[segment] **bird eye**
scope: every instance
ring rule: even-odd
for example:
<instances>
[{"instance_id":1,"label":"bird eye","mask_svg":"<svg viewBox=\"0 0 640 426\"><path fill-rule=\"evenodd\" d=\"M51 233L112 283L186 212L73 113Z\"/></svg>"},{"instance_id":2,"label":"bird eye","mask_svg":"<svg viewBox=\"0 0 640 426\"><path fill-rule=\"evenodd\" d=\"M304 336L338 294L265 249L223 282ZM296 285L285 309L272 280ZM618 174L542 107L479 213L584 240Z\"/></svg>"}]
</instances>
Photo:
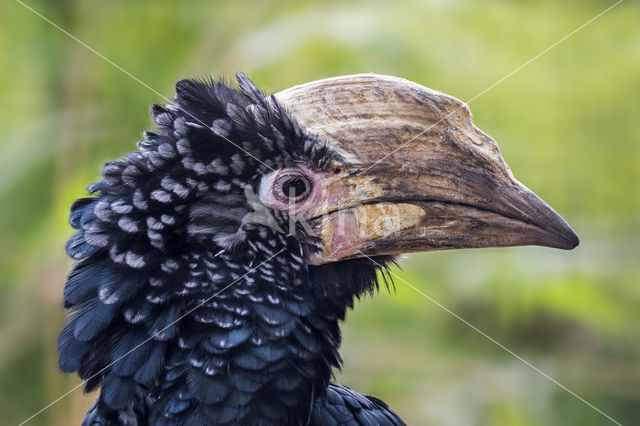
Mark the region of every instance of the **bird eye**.
<instances>
[{"instance_id":1,"label":"bird eye","mask_svg":"<svg viewBox=\"0 0 640 426\"><path fill-rule=\"evenodd\" d=\"M311 188L311 181L304 173L295 171L297 172L288 172L278 177L274 182L272 191L275 198L280 201L286 203L296 203L304 200L309 196Z\"/></svg>"}]
</instances>

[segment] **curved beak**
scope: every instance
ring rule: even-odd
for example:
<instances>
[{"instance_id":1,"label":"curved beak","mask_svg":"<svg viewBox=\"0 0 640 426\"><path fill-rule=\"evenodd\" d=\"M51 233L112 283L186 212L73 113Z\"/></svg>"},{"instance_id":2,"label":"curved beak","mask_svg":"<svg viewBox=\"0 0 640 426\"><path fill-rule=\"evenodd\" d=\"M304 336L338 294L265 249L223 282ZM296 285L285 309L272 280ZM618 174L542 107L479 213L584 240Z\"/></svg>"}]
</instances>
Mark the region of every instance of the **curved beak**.
<instances>
[{"instance_id":1,"label":"curved beak","mask_svg":"<svg viewBox=\"0 0 640 426\"><path fill-rule=\"evenodd\" d=\"M324 139L333 151L339 172L328 175L320 181L320 196L308 219L315 234L321 241L317 252L306 254L311 264L321 264L354 257L447 249L531 245L570 249L578 245L579 239L568 223L540 198L515 179L501 156L495 141L472 124L471 115L466 105L454 98L402 79L371 74L364 74L323 80L295 87L274 96L307 129Z\"/></svg>"}]
</instances>

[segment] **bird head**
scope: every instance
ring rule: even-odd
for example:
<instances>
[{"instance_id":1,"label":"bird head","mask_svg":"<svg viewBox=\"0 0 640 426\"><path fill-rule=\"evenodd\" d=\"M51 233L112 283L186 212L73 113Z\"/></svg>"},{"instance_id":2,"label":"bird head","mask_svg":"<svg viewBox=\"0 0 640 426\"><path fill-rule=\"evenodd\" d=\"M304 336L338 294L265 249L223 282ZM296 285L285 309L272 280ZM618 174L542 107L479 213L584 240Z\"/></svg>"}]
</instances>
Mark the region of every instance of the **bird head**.
<instances>
[{"instance_id":1,"label":"bird head","mask_svg":"<svg viewBox=\"0 0 640 426\"><path fill-rule=\"evenodd\" d=\"M151 112L160 132L146 132L137 152L105 166L102 180L89 189L102 192L100 198L76 202L71 220L82 233L67 244L72 258L81 259L93 250L107 247L113 260L139 270L169 254L202 249L244 254L248 244L255 250L266 250L265 239L268 235L270 254L280 247L298 252L306 267L362 257L446 249L533 245L572 249L579 241L571 227L547 204L513 177L494 140L473 125L468 105L452 97L397 77L364 74L338 77L312 82L267 97L242 74L238 74L239 90L211 81L184 80L177 84L175 104L153 106ZM83 215L90 206L93 215Z\"/></svg>"}]
</instances>

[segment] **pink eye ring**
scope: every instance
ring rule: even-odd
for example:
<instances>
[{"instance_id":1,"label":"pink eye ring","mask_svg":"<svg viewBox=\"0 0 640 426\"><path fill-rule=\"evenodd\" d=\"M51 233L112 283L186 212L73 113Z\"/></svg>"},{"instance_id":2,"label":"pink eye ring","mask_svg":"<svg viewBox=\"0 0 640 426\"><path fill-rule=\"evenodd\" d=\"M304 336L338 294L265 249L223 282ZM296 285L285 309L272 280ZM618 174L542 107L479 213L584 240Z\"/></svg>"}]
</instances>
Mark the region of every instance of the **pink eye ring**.
<instances>
[{"instance_id":1,"label":"pink eye ring","mask_svg":"<svg viewBox=\"0 0 640 426\"><path fill-rule=\"evenodd\" d=\"M294 170L293 169L285 172L278 176L273 182L271 189L271 193L275 199L283 203L297 203L306 200L309 196L311 194L312 184L311 178L305 174L302 170Z\"/></svg>"},{"instance_id":2,"label":"pink eye ring","mask_svg":"<svg viewBox=\"0 0 640 426\"><path fill-rule=\"evenodd\" d=\"M325 174L316 172L303 164L297 164L292 167L283 168L269 173L263 176L260 183L258 191L258 196L262 203L270 208L285 211L289 214L302 215L306 215L317 203L321 197L323 185L325 184Z\"/></svg>"}]
</instances>

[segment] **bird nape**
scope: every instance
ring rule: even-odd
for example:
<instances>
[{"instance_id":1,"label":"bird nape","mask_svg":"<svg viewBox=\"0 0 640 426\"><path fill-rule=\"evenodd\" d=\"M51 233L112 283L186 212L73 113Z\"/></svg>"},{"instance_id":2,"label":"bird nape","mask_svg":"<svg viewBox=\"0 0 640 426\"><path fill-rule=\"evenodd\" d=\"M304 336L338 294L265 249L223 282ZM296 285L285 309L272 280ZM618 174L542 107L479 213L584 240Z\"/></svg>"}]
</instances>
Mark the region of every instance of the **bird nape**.
<instances>
[{"instance_id":1,"label":"bird nape","mask_svg":"<svg viewBox=\"0 0 640 426\"><path fill-rule=\"evenodd\" d=\"M333 368L341 368L339 323L357 298L378 288L378 277L400 252L534 244L571 250L579 241L567 223L537 196L514 179L494 140L473 126L467 105L452 97L399 78L367 74L340 77L304 84L271 96L264 95L243 75L238 73L239 88L211 80L184 80L177 83L174 103L150 108L156 129L138 143L138 150L104 166L101 180L89 186L90 197L77 200L71 208L70 223L78 232L67 243L68 254L77 261L64 288L64 305L71 313L59 339L60 368L86 379L86 392L100 388L100 395L85 419L85 425L223 425L395 425L404 423L384 402L331 382Z\"/></svg>"}]
</instances>

